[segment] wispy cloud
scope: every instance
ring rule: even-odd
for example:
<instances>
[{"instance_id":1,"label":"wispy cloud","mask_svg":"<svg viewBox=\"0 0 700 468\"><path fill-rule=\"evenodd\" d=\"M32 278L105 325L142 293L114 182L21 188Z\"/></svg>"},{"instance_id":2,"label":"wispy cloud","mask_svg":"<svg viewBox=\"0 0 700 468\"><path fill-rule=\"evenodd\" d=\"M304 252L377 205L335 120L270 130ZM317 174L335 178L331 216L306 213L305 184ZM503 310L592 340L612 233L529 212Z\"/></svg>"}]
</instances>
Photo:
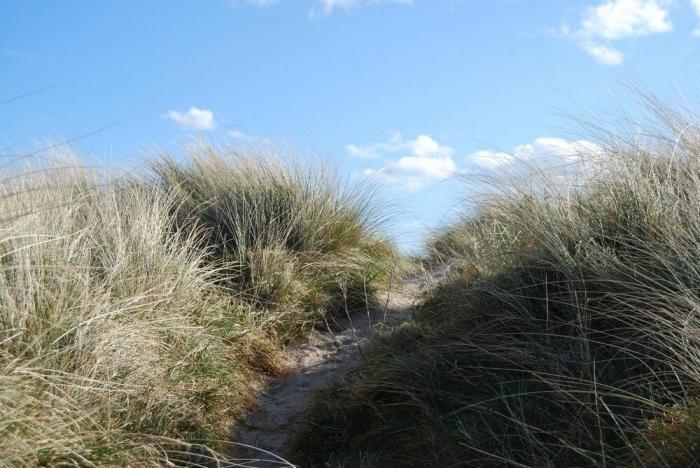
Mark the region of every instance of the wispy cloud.
<instances>
[{"instance_id":1,"label":"wispy cloud","mask_svg":"<svg viewBox=\"0 0 700 468\"><path fill-rule=\"evenodd\" d=\"M388 140L384 142L374 143L363 146L359 146L354 144L350 144L346 145L346 150L349 155L356 158L375 159L383 156L389 153L393 153L402 150L405 146L401 132L395 130L391 130Z\"/></svg>"},{"instance_id":2,"label":"wispy cloud","mask_svg":"<svg viewBox=\"0 0 700 468\"><path fill-rule=\"evenodd\" d=\"M691 0L691 6L698 18L700 18L700 0ZM693 35L697 37L700 37L700 24L693 30Z\"/></svg>"},{"instance_id":3,"label":"wispy cloud","mask_svg":"<svg viewBox=\"0 0 700 468\"><path fill-rule=\"evenodd\" d=\"M384 4L412 4L414 0L316 0L312 6L310 12L310 17L325 16L331 15L334 11L341 11L348 12L359 7L366 6Z\"/></svg>"},{"instance_id":4,"label":"wispy cloud","mask_svg":"<svg viewBox=\"0 0 700 468\"><path fill-rule=\"evenodd\" d=\"M166 112L163 117L172 121L184 129L197 131L214 130L216 127L216 123L213 112L207 109L201 109L194 106L183 112L172 110Z\"/></svg>"},{"instance_id":5,"label":"wispy cloud","mask_svg":"<svg viewBox=\"0 0 700 468\"><path fill-rule=\"evenodd\" d=\"M478 151L467 157L467 168L460 172L474 178L478 183L474 185L475 195L506 192L521 193L547 192L568 193L588 184L604 173L607 166L604 149L596 144L586 140L568 141L560 138L540 137L530 143L518 145L510 152L486 150Z\"/></svg>"},{"instance_id":6,"label":"wispy cloud","mask_svg":"<svg viewBox=\"0 0 700 468\"><path fill-rule=\"evenodd\" d=\"M624 61L624 54L619 50L613 47L591 42L586 42L582 44L582 49L597 61L602 64L612 66L621 65Z\"/></svg>"},{"instance_id":7,"label":"wispy cloud","mask_svg":"<svg viewBox=\"0 0 700 468\"><path fill-rule=\"evenodd\" d=\"M509 153L500 151L486 150L477 151L466 158L468 162L480 168L488 170L507 170L509 166L528 166L532 168L545 169L554 167L565 168L570 165L576 164L603 154L602 148L594 143L584 140L568 141L560 138L546 137L540 137L530 143L518 145Z\"/></svg>"},{"instance_id":8,"label":"wispy cloud","mask_svg":"<svg viewBox=\"0 0 700 468\"><path fill-rule=\"evenodd\" d=\"M428 135L419 135L415 139L405 140L399 131L393 131L387 141L361 146L348 144L346 148L350 156L365 158L392 158L378 168L372 168L364 170L364 175L389 185L399 185L411 191L420 190L430 183L446 179L456 173L457 168L453 159L454 151L451 147L439 144L436 140Z\"/></svg>"},{"instance_id":9,"label":"wispy cloud","mask_svg":"<svg viewBox=\"0 0 700 468\"><path fill-rule=\"evenodd\" d=\"M583 34L590 37L611 40L643 36L671 31L673 26L670 20L668 10L664 8L659 0L608 0L597 6L590 8L582 24L582 30Z\"/></svg>"},{"instance_id":10,"label":"wispy cloud","mask_svg":"<svg viewBox=\"0 0 700 468\"><path fill-rule=\"evenodd\" d=\"M241 6L249 6L257 8L268 8L273 6L279 3L279 0L229 0L228 3L231 8L237 8Z\"/></svg>"},{"instance_id":11,"label":"wispy cloud","mask_svg":"<svg viewBox=\"0 0 700 468\"><path fill-rule=\"evenodd\" d=\"M573 40L587 53L601 64L612 66L621 65L624 61L624 53L613 45L614 41L665 33L673 31L673 26L667 6L668 2L664 0L606 0L599 4L588 8L576 29L565 25L551 33L555 35ZM700 0L691 0L695 3L700 7Z\"/></svg>"},{"instance_id":12,"label":"wispy cloud","mask_svg":"<svg viewBox=\"0 0 700 468\"><path fill-rule=\"evenodd\" d=\"M258 148L269 148L274 149L275 145L270 139L253 133L236 129L229 129L226 133L234 144L241 144L247 146L252 146Z\"/></svg>"},{"instance_id":13,"label":"wispy cloud","mask_svg":"<svg viewBox=\"0 0 700 468\"><path fill-rule=\"evenodd\" d=\"M235 129L231 130L230 129L227 133L230 138L237 140L249 141L250 140L255 139L255 138L252 134Z\"/></svg>"},{"instance_id":14,"label":"wispy cloud","mask_svg":"<svg viewBox=\"0 0 700 468\"><path fill-rule=\"evenodd\" d=\"M454 159L455 150L449 146L440 144L429 135L420 135L414 139L405 140L399 131L392 131L387 141L365 145L347 145L346 150L351 157L359 158L382 159L386 161L379 167L364 170L364 175L375 179L382 183L401 187L411 191L417 191L426 187L431 183L441 181L453 176L468 174L476 170L484 170L494 174L507 175L531 171L535 173L540 171L561 178L562 183L567 182L571 174L580 172L581 164L588 164L603 154L602 148L587 140L568 141L560 138L546 137L537 138L530 143L517 145L512 152L489 150L481 150L468 155L459 166Z\"/></svg>"}]
</instances>

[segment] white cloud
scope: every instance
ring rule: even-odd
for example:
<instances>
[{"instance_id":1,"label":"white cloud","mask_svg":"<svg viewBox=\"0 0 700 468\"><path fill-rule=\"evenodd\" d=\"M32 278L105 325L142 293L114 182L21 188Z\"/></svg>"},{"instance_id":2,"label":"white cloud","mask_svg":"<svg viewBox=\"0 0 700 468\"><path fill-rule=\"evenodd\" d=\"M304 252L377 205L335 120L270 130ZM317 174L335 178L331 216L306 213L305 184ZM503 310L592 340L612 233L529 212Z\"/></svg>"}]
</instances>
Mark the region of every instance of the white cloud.
<instances>
[{"instance_id":1,"label":"white cloud","mask_svg":"<svg viewBox=\"0 0 700 468\"><path fill-rule=\"evenodd\" d=\"M270 139L253 133L236 129L231 129L226 132L232 143L237 146L239 145L250 146L257 148L263 148L275 151L275 145Z\"/></svg>"},{"instance_id":2,"label":"white cloud","mask_svg":"<svg viewBox=\"0 0 700 468\"><path fill-rule=\"evenodd\" d=\"M531 161L539 159L552 159L557 161L572 162L577 162L583 157L601 154L602 148L592 142L584 140L567 141L561 138L541 137L536 139L533 143L520 145L516 146L514 154L517 158L526 161Z\"/></svg>"},{"instance_id":3,"label":"white cloud","mask_svg":"<svg viewBox=\"0 0 700 468\"><path fill-rule=\"evenodd\" d=\"M310 16L315 17L321 15L328 16L338 9L346 12L359 7L368 5L391 4L412 4L414 0L317 0L313 5L310 11Z\"/></svg>"},{"instance_id":4,"label":"white cloud","mask_svg":"<svg viewBox=\"0 0 700 468\"><path fill-rule=\"evenodd\" d=\"M511 153L498 151L484 150L478 151L468 156L467 160L479 167L489 170L497 169L502 170L510 166L525 166L538 170L556 167L563 169L578 163L583 163L603 154L601 147L587 140L568 141L559 138L541 137L536 139L532 143L517 145Z\"/></svg>"},{"instance_id":5,"label":"white cloud","mask_svg":"<svg viewBox=\"0 0 700 468\"><path fill-rule=\"evenodd\" d=\"M691 0L691 6L697 16L700 18L700 0ZM700 25L698 25L693 32L693 36L700 37Z\"/></svg>"},{"instance_id":6,"label":"white cloud","mask_svg":"<svg viewBox=\"0 0 700 468\"><path fill-rule=\"evenodd\" d=\"M375 143L363 146L359 146L354 144L347 144L346 149L347 153L352 157L368 159L375 159L383 156L384 154L396 152L405 148L405 144L401 132L392 129L389 133L389 139L385 142Z\"/></svg>"},{"instance_id":7,"label":"white cloud","mask_svg":"<svg viewBox=\"0 0 700 468\"><path fill-rule=\"evenodd\" d=\"M216 128L216 122L212 111L207 109L202 109L192 106L187 111L183 112L172 110L165 113L164 117L174 122L184 129L197 131L208 130L212 130Z\"/></svg>"},{"instance_id":8,"label":"white cloud","mask_svg":"<svg viewBox=\"0 0 700 468\"><path fill-rule=\"evenodd\" d=\"M346 147L346 151L353 157L369 159L373 159L377 158L381 156L376 150L373 146L360 147L354 144L348 144Z\"/></svg>"},{"instance_id":9,"label":"white cloud","mask_svg":"<svg viewBox=\"0 0 700 468\"><path fill-rule=\"evenodd\" d=\"M386 162L378 168L371 168L364 171L365 177L371 177L383 183L400 187L412 191L421 190L431 183L438 182L457 175L478 174L474 169L481 169L494 176L503 176L510 180L510 175L530 183L540 177L563 187L570 186L573 180L595 173L602 165L604 153L603 149L594 143L583 139L568 141L560 138L540 137L530 143L517 145L512 152L483 150L472 153L466 159L467 165L460 168L453 158L455 152L453 148L441 144L428 135L420 135L414 139L406 140L396 131L391 133L387 141L364 146L348 145L347 149L349 154L354 157L387 158Z\"/></svg>"},{"instance_id":10,"label":"white cloud","mask_svg":"<svg viewBox=\"0 0 700 468\"><path fill-rule=\"evenodd\" d=\"M400 133L395 131L386 142L372 144L365 146L349 145L345 148L352 157L379 158L392 154L400 157L392 159L377 169L365 169L364 175L390 185L400 185L412 191L420 190L429 183L443 180L457 173L457 167L452 158L454 151L451 147L442 145L428 135L420 135L412 140L405 141Z\"/></svg>"},{"instance_id":11,"label":"white cloud","mask_svg":"<svg viewBox=\"0 0 700 468\"><path fill-rule=\"evenodd\" d=\"M600 5L589 8L587 14L582 23L582 33L588 37L612 40L669 32L673 29L668 10L663 7L659 0L606 0Z\"/></svg>"},{"instance_id":12,"label":"white cloud","mask_svg":"<svg viewBox=\"0 0 700 468\"><path fill-rule=\"evenodd\" d=\"M427 135L419 135L416 139L408 141L406 144L418 158L423 158L440 157L447 158L451 157L454 153L453 149L446 146L442 146L429 136Z\"/></svg>"},{"instance_id":13,"label":"white cloud","mask_svg":"<svg viewBox=\"0 0 700 468\"><path fill-rule=\"evenodd\" d=\"M590 55L600 63L605 65L614 66L622 64L624 61L624 54L619 50L609 46L593 43L587 43L582 45L583 49Z\"/></svg>"},{"instance_id":14,"label":"white cloud","mask_svg":"<svg viewBox=\"0 0 700 468\"><path fill-rule=\"evenodd\" d=\"M252 136L248 133L235 129L231 130L230 129L227 133L231 138L239 140L248 140L252 138Z\"/></svg>"},{"instance_id":15,"label":"white cloud","mask_svg":"<svg viewBox=\"0 0 700 468\"><path fill-rule=\"evenodd\" d=\"M553 33L556 36L569 38L577 42L583 50L603 65L615 66L622 64L624 60L624 54L610 44L614 41L671 32L673 28L669 11L666 7L670 0L604 0L601 4L587 8L578 28L573 29L565 25ZM691 0L696 4L699 0Z\"/></svg>"},{"instance_id":16,"label":"white cloud","mask_svg":"<svg viewBox=\"0 0 700 468\"><path fill-rule=\"evenodd\" d=\"M488 193L495 190L500 193L504 191L565 193L582 186L586 186L590 181L604 173L606 165L605 152L603 148L587 140L568 141L560 138L541 137L528 144L517 145L511 153L488 150L478 151L468 156L467 160L470 165L481 170L461 172L472 176L475 181L479 182L474 188L477 192ZM486 178L480 176L486 174Z\"/></svg>"},{"instance_id":17,"label":"white cloud","mask_svg":"<svg viewBox=\"0 0 700 468\"><path fill-rule=\"evenodd\" d=\"M400 185L411 191L416 191L424 188L427 184L445 179L455 174L457 169L454 161L450 158L422 158L407 156L388 163L380 169L365 169L364 175L375 179L383 183L390 185Z\"/></svg>"},{"instance_id":18,"label":"white cloud","mask_svg":"<svg viewBox=\"0 0 700 468\"><path fill-rule=\"evenodd\" d=\"M488 169L494 169L511 163L514 159L513 155L503 152L498 152L486 150L481 150L470 155L469 158L472 162L478 166Z\"/></svg>"}]
</instances>

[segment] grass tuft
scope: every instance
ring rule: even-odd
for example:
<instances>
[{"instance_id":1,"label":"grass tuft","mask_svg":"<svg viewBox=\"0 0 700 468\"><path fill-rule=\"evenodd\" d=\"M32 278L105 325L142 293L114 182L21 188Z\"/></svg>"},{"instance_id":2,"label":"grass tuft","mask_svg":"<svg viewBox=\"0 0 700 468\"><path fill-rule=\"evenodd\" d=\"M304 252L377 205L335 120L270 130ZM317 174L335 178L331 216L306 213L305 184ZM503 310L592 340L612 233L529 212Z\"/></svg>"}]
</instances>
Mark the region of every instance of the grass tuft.
<instances>
[{"instance_id":1,"label":"grass tuft","mask_svg":"<svg viewBox=\"0 0 700 468\"><path fill-rule=\"evenodd\" d=\"M286 340L307 329L334 309L345 290L355 301L364 302L374 285L386 279L393 268L393 261L398 257L391 244L381 238L379 228L383 222L383 211L378 209L375 187L364 184L353 184L319 164L307 163L266 152L247 154L225 148L215 151L207 145L199 144L190 148L188 162L182 163L167 155L152 163L157 185L174 194L177 202L177 224L180 229L205 228L206 235L200 236L201 246L210 253L209 258L222 272L222 285L247 296L257 307L267 310L262 321Z\"/></svg>"},{"instance_id":2,"label":"grass tuft","mask_svg":"<svg viewBox=\"0 0 700 468\"><path fill-rule=\"evenodd\" d=\"M656 107L657 114L668 118L668 132L640 143L611 139L594 162L601 170L583 186L563 185L561 176L549 179L553 184L533 188L516 180L484 202L476 214L457 221L429 240L430 262L446 275L426 296L425 301L411 319L384 336L363 366L322 397L310 416L310 425L297 444L302 466L683 466L697 462L699 437L697 401L700 384L700 268L700 131L695 123Z\"/></svg>"},{"instance_id":3,"label":"grass tuft","mask_svg":"<svg viewBox=\"0 0 700 468\"><path fill-rule=\"evenodd\" d=\"M298 166L232 154L221 157L208 150L194 154L189 164L166 158L154 163L152 176L146 180L94 173L75 164L56 164L6 175L0 184L0 466L213 465L233 423L253 404L253 389L262 376L286 372L280 346L283 336L299 336L332 305L334 283L344 277L373 290L393 252L379 237L368 196Z\"/></svg>"}]
</instances>

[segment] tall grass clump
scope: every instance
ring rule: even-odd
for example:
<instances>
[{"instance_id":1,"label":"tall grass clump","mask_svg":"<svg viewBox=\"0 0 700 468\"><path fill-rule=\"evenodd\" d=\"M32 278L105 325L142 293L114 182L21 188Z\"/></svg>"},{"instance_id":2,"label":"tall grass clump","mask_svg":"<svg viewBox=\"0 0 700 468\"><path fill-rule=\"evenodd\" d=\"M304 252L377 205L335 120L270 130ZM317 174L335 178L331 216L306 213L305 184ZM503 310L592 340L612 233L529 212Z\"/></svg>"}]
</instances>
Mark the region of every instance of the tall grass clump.
<instances>
[{"instance_id":1,"label":"tall grass clump","mask_svg":"<svg viewBox=\"0 0 700 468\"><path fill-rule=\"evenodd\" d=\"M0 182L0 466L217 466L228 463L222 456L231 425L253 406L254 390L265 375L278 375L287 371L281 352L280 331L298 336L306 323L330 309L339 298L361 290L367 298L390 264L391 246L380 239L367 195L336 184L332 176L299 166L237 155L223 159L208 149L185 164L168 158L157 161L148 177L117 176L84 168L70 157L4 174Z\"/></svg>"},{"instance_id":2,"label":"tall grass clump","mask_svg":"<svg viewBox=\"0 0 700 468\"><path fill-rule=\"evenodd\" d=\"M297 444L303 466L692 466L700 459L700 134L697 123L657 105L654 110L669 126L642 140L608 138L594 157L595 176L578 178L575 188L558 176L534 190L516 180L484 201L474 213L433 236L429 248L433 263L447 273L410 320L383 337L362 367L322 397L310 416L310 425Z\"/></svg>"},{"instance_id":3,"label":"tall grass clump","mask_svg":"<svg viewBox=\"0 0 700 468\"><path fill-rule=\"evenodd\" d=\"M263 311L261 322L287 339L307 329L328 312L344 307L349 302L353 304L370 302L374 287L389 275L396 257L392 247L379 233L383 212L378 209L375 190L367 184L353 184L320 165L281 156L269 149L252 150L248 155L234 149L220 148L216 150L205 144L192 146L185 162L166 155L152 163L157 185L176 195L178 227L201 226L206 227L206 236L200 237L201 243L216 266L225 272L222 284L248 296Z\"/></svg>"},{"instance_id":4,"label":"tall grass clump","mask_svg":"<svg viewBox=\"0 0 700 468\"><path fill-rule=\"evenodd\" d=\"M84 169L48 168L6 178L0 186L0 458L2 465L76 465L161 464L183 460L193 447L182 442L218 439L226 434L226 423L246 405L249 366L238 359L248 346L244 340L235 340L236 334L257 332L238 318L245 314L245 307L222 295L212 283L214 273L194 247L198 232L173 232L171 218L172 197L126 181L106 183Z\"/></svg>"}]
</instances>

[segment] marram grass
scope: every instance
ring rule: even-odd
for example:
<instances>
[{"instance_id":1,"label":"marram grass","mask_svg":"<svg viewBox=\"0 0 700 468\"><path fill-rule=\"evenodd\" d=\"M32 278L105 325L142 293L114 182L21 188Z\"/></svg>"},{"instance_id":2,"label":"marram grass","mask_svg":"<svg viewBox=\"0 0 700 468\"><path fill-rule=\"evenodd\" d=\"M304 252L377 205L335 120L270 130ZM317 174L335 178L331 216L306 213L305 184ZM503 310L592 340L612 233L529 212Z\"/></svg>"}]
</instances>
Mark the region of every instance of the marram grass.
<instances>
[{"instance_id":1,"label":"marram grass","mask_svg":"<svg viewBox=\"0 0 700 468\"><path fill-rule=\"evenodd\" d=\"M508 192L491 196L476 212L433 236L429 244L433 264L448 274L430 291L414 316L385 335L363 365L320 399L297 446L301 466L393 467L454 466L696 466L700 458L700 293L700 130L692 120L679 121L675 115L667 132L644 142L610 140L599 156L602 170L579 186L550 185L533 190L511 190L524 185L513 182Z\"/></svg>"},{"instance_id":2,"label":"marram grass","mask_svg":"<svg viewBox=\"0 0 700 468\"><path fill-rule=\"evenodd\" d=\"M369 219L369 197L293 165L206 149L181 165L171 158L154 163L154 174L144 181L126 177L108 178L85 169L51 166L9 175L0 182L0 466L77 466L205 464L220 460L230 424L251 405L253 383L263 375L285 372L280 356L280 339L299 334L324 313L331 313L338 281L365 282L370 292L393 254Z\"/></svg>"},{"instance_id":3,"label":"marram grass","mask_svg":"<svg viewBox=\"0 0 700 468\"><path fill-rule=\"evenodd\" d=\"M274 327L277 333L287 337L307 328L331 309L345 288L355 300L366 301L365 293L388 275L398 257L390 243L382 240L380 230L385 214L376 196L376 190L371 184L351 183L318 162L302 162L292 157L270 156L269 151L244 153L234 150L213 151L211 147L199 144L191 147L186 162L180 162L168 156L155 160L152 165L157 185L174 194L177 204L177 224L186 230L190 226L205 227L206 235L200 236L201 246L209 251L209 258L226 273L222 285L245 295L258 305L269 310L265 317L266 324Z\"/></svg>"}]
</instances>

